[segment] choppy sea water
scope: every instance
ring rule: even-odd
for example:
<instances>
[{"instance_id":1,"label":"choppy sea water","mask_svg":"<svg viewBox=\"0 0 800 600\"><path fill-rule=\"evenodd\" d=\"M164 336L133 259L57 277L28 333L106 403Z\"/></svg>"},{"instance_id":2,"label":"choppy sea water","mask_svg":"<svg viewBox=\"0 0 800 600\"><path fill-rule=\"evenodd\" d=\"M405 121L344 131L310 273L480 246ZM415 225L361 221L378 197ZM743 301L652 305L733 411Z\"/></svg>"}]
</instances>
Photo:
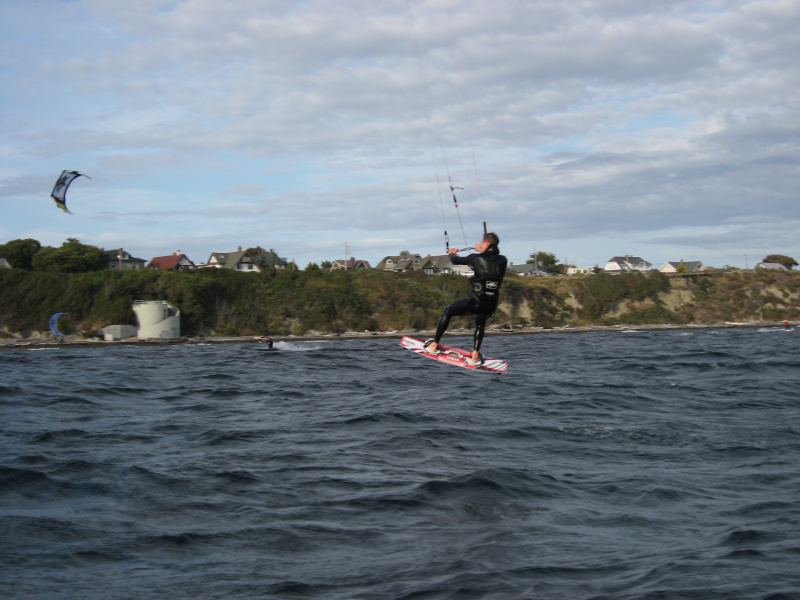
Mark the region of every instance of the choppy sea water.
<instances>
[{"instance_id":1,"label":"choppy sea water","mask_svg":"<svg viewBox=\"0 0 800 600\"><path fill-rule=\"evenodd\" d=\"M485 353L509 359L512 371L500 376L458 369L413 355L391 340L278 343L276 352L251 344L76 348L0 351L0 596L4 598L196 598L467 599L800 598L800 330L712 330L574 333L486 338ZM449 343L466 345L468 338L450 338Z\"/></svg>"}]
</instances>

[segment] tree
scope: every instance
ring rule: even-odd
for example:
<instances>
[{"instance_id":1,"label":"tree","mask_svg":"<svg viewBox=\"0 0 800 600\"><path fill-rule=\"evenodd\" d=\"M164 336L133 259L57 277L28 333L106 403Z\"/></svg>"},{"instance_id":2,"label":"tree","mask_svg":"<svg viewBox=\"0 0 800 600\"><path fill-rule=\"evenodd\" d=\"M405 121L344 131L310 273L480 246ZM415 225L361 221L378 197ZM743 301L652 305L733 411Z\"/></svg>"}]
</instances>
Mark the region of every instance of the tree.
<instances>
[{"instance_id":1,"label":"tree","mask_svg":"<svg viewBox=\"0 0 800 600\"><path fill-rule=\"evenodd\" d=\"M76 238L68 238L60 248L45 247L37 252L32 261L33 270L63 273L85 272L101 270L105 267L103 249L90 245L82 244Z\"/></svg>"},{"instance_id":2,"label":"tree","mask_svg":"<svg viewBox=\"0 0 800 600\"><path fill-rule=\"evenodd\" d=\"M252 258L261 254L265 254L267 251L263 248L259 246L247 248L244 252L244 256Z\"/></svg>"},{"instance_id":3,"label":"tree","mask_svg":"<svg viewBox=\"0 0 800 600\"><path fill-rule=\"evenodd\" d=\"M257 245L257 247L246 248L244 256L251 258L258 267L263 270L271 268L281 268L287 266L287 261L279 256L273 249L266 250Z\"/></svg>"},{"instance_id":4,"label":"tree","mask_svg":"<svg viewBox=\"0 0 800 600\"><path fill-rule=\"evenodd\" d=\"M0 257L5 258L13 268L28 270L32 270L32 262L34 255L40 251L41 247L40 242L34 239L16 239L0 245Z\"/></svg>"},{"instance_id":5,"label":"tree","mask_svg":"<svg viewBox=\"0 0 800 600\"><path fill-rule=\"evenodd\" d=\"M528 264L536 264L541 269L549 273L564 273L566 269L565 265L560 265L555 255L551 253L543 251L539 251L530 255L529 259L525 262Z\"/></svg>"},{"instance_id":6,"label":"tree","mask_svg":"<svg viewBox=\"0 0 800 600\"><path fill-rule=\"evenodd\" d=\"M793 258L788 256L776 254L772 254L765 257L762 262L769 263L776 263L784 265L786 268L791 269L796 266L798 266L798 262Z\"/></svg>"}]
</instances>

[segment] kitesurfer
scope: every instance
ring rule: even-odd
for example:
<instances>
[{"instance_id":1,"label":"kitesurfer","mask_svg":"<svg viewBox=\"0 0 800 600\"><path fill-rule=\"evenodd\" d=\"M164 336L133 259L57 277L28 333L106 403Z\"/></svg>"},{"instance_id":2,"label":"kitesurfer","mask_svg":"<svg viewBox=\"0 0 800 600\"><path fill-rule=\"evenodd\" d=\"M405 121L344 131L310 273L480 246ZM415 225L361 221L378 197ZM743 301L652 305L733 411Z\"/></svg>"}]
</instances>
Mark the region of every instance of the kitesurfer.
<instances>
[{"instance_id":1,"label":"kitesurfer","mask_svg":"<svg viewBox=\"0 0 800 600\"><path fill-rule=\"evenodd\" d=\"M483 363L480 350L485 331L485 325L488 319L495 311L498 304L500 287L507 268L507 259L499 251L499 237L494 233L485 233L480 243L473 246L477 252L464 257L457 256L459 249L451 247L448 251L451 263L457 265L470 265L475 273L470 281L471 285L469 297L457 301L447 307L437 323L435 337L425 343L426 350L431 353L436 353L440 341L448 327L452 317L470 314L475 314L475 327L473 337L473 349L470 363L474 365Z\"/></svg>"},{"instance_id":2,"label":"kitesurfer","mask_svg":"<svg viewBox=\"0 0 800 600\"><path fill-rule=\"evenodd\" d=\"M273 340L270 336L267 335L259 337L256 338L259 344L266 344L268 349L273 349L274 344Z\"/></svg>"}]
</instances>

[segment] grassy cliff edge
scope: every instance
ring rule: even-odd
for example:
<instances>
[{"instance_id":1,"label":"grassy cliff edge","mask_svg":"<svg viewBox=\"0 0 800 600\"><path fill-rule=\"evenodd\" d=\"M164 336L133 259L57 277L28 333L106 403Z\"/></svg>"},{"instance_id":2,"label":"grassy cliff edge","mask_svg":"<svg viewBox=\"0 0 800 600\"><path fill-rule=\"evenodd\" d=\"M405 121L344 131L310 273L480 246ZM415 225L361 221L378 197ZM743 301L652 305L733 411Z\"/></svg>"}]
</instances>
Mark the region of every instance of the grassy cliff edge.
<instances>
[{"instance_id":1,"label":"grassy cliff edge","mask_svg":"<svg viewBox=\"0 0 800 600\"><path fill-rule=\"evenodd\" d=\"M280 271L256 274L217 270L175 272L139 271L99 271L87 273L61 274L6 269L0 272L0 336L23 337L47 330L48 316L57 311L70 313L59 322L63 332L91 336L107 324L136 323L131 307L132 300L167 300L182 311L182 330L185 335L227 336L338 333L349 331L387 331L432 328L445 305L467 293L466 280L459 276L429 276L419 273L398 274L373 270L356 272ZM658 272L611 275L603 274L574 277L526 278L509 275L503 287L500 308L493 319L494 325L550 327L604 325L683 324L711 324L733 321L800 319L800 272L750 271L723 271L697 275L668 277Z\"/></svg>"}]
</instances>

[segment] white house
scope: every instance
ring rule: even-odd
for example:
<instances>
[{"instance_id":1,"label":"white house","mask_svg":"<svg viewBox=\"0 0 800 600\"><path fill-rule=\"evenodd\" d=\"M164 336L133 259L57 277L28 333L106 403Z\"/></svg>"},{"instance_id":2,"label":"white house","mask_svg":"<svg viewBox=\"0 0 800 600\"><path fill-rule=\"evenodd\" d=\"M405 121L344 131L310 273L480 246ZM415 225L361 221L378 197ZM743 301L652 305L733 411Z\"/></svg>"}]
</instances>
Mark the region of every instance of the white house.
<instances>
[{"instance_id":1,"label":"white house","mask_svg":"<svg viewBox=\"0 0 800 600\"><path fill-rule=\"evenodd\" d=\"M672 274L679 273L686 274L702 272L704 269L703 265L701 261L684 261L682 260L677 262L667 262L659 268L659 272L667 274Z\"/></svg>"},{"instance_id":2,"label":"white house","mask_svg":"<svg viewBox=\"0 0 800 600\"><path fill-rule=\"evenodd\" d=\"M508 271L521 276L530 277L548 277L552 274L542 269L536 263L527 263L520 265L511 265L508 267Z\"/></svg>"},{"instance_id":3,"label":"white house","mask_svg":"<svg viewBox=\"0 0 800 600\"><path fill-rule=\"evenodd\" d=\"M603 271L613 273L639 271L641 272L653 270L652 264L636 256L625 255L613 257L607 262Z\"/></svg>"},{"instance_id":4,"label":"white house","mask_svg":"<svg viewBox=\"0 0 800 600\"><path fill-rule=\"evenodd\" d=\"M594 273L594 269L597 267L582 267L568 266L566 272L567 275L577 275L590 274Z\"/></svg>"},{"instance_id":5,"label":"white house","mask_svg":"<svg viewBox=\"0 0 800 600\"><path fill-rule=\"evenodd\" d=\"M242 272L260 272L260 269L253 259L245 255L245 252L239 247L237 251L229 252L212 252L206 264L200 265L200 268L208 268L229 269Z\"/></svg>"},{"instance_id":6,"label":"white house","mask_svg":"<svg viewBox=\"0 0 800 600\"><path fill-rule=\"evenodd\" d=\"M772 270L782 271L786 271L790 270L784 265L780 263L774 263L762 262L757 264L755 268L757 269Z\"/></svg>"}]
</instances>

